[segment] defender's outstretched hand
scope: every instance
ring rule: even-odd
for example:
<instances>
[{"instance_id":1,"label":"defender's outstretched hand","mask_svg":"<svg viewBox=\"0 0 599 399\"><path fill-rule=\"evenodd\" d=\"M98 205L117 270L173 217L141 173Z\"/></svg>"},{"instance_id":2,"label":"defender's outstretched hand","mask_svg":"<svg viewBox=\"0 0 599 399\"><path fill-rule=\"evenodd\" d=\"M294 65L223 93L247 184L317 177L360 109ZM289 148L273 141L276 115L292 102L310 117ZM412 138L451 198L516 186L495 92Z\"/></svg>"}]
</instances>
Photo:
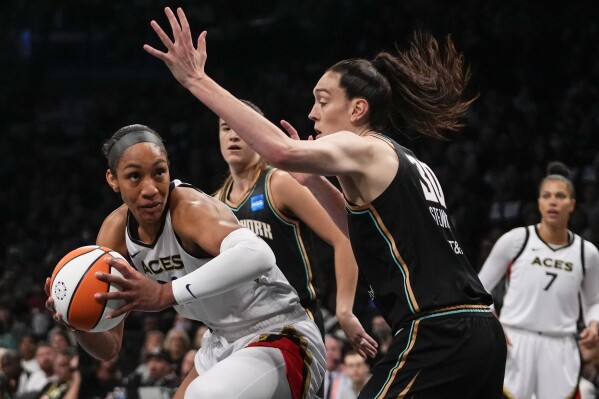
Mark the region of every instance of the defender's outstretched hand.
<instances>
[{"instance_id":1,"label":"defender's outstretched hand","mask_svg":"<svg viewBox=\"0 0 599 399\"><path fill-rule=\"evenodd\" d=\"M165 12L170 24L172 30L173 40L169 37L155 20L151 20L151 25L166 48L167 52L160 51L146 44L142 47L150 54L164 61L174 76L183 86L187 87L188 82L195 79L202 79L205 75L204 68L207 56L206 47L206 39L207 32L203 31L198 38L196 47L194 47L189 24L184 12L181 8L177 8L177 17L169 7L165 7Z\"/></svg>"}]
</instances>

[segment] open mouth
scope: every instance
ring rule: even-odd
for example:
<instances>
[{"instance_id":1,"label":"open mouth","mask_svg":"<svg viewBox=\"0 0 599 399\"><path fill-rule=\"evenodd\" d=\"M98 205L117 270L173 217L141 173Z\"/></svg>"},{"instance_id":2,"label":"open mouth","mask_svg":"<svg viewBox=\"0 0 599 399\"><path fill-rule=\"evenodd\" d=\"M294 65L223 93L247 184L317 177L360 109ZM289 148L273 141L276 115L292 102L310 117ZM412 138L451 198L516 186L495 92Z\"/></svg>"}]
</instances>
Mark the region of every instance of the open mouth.
<instances>
[{"instance_id":1,"label":"open mouth","mask_svg":"<svg viewBox=\"0 0 599 399\"><path fill-rule=\"evenodd\" d=\"M241 147L237 145L232 145L226 148L229 150L241 150Z\"/></svg>"}]
</instances>

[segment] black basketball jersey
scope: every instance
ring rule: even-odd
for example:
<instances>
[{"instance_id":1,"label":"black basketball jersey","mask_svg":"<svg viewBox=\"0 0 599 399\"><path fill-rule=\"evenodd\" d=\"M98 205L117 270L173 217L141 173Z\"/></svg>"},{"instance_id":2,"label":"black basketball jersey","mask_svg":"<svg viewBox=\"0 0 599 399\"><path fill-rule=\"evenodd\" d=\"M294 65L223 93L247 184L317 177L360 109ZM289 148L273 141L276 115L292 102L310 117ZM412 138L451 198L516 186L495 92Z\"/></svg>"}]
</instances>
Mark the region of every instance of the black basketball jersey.
<instances>
[{"instance_id":1,"label":"black basketball jersey","mask_svg":"<svg viewBox=\"0 0 599 399\"><path fill-rule=\"evenodd\" d=\"M451 221L446 208L443 192L432 170L425 164L416 159L413 153L387 137L377 134L375 136L385 141L396 150L399 160L398 172L386 190L369 204L362 206L347 205L350 240L362 275L369 285L370 294L379 310L393 330L397 331L401 323L441 312L447 313L488 311L488 307L492 302L492 296L486 292L455 238Z\"/></svg>"},{"instance_id":2,"label":"black basketball jersey","mask_svg":"<svg viewBox=\"0 0 599 399\"><path fill-rule=\"evenodd\" d=\"M309 307L317 297L317 293L313 283L313 268L309 255L313 241L309 236L314 233L302 222L282 212L273 202L270 190L270 180L275 169L268 166L260 175L253 189L243 200L239 206L233 207L229 201L225 201L242 224L267 242L275 254L277 265L298 293L302 306ZM225 194L225 198L229 198L230 188Z\"/></svg>"}]
</instances>

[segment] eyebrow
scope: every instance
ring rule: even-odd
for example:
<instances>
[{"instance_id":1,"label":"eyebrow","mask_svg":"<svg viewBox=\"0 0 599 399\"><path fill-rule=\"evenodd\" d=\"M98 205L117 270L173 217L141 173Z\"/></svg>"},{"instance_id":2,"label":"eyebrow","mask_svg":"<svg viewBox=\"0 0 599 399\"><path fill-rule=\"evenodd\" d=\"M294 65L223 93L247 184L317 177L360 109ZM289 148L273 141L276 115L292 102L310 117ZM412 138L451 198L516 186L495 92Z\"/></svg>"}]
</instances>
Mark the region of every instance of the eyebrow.
<instances>
[{"instance_id":1,"label":"eyebrow","mask_svg":"<svg viewBox=\"0 0 599 399\"><path fill-rule=\"evenodd\" d=\"M314 90L314 95L316 95L322 93L330 94L330 91L326 89L322 88L319 88Z\"/></svg>"},{"instance_id":2,"label":"eyebrow","mask_svg":"<svg viewBox=\"0 0 599 399\"><path fill-rule=\"evenodd\" d=\"M136 163L128 163L130 164L126 164L123 168L123 170L127 170L129 168L140 169L142 168L140 164ZM152 165L152 167L156 167L164 163L164 164L168 164L168 162L166 160L162 159L157 159Z\"/></svg>"}]
</instances>

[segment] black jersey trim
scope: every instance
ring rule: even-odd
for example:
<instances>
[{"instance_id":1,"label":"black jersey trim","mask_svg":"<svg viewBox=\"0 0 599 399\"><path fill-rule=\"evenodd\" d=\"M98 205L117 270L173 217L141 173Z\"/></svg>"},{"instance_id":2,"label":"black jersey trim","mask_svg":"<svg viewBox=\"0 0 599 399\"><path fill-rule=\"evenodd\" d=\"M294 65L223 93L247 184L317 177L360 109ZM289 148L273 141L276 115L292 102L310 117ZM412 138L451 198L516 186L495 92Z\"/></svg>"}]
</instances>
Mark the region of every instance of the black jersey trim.
<instances>
[{"instance_id":1,"label":"black jersey trim","mask_svg":"<svg viewBox=\"0 0 599 399\"><path fill-rule=\"evenodd\" d=\"M166 221L166 217L170 210L170 195L174 189L178 187L191 188L201 193L206 195L203 191L193 185L174 180L169 183L169 196L162 216L161 217L161 226L152 243L148 244L140 240L138 233L138 223L132 215L130 210L127 211L126 231L129 238L133 243L139 246L150 249L154 249L162 235ZM214 257L202 248L198 246L198 254L191 254L187 251L185 251L189 256L200 259L208 258L212 258ZM183 250L184 247L178 234L173 229L173 233L177 241Z\"/></svg>"},{"instance_id":2,"label":"black jersey trim","mask_svg":"<svg viewBox=\"0 0 599 399\"><path fill-rule=\"evenodd\" d=\"M541 238L537 225L534 225L534 229L536 234L540 241L544 243L551 251L556 252L563 249L571 246L574 242L575 235L571 232L569 230L567 231L568 237L568 242L566 245L558 247L559 248L554 248L548 243Z\"/></svg>"},{"instance_id":3,"label":"black jersey trim","mask_svg":"<svg viewBox=\"0 0 599 399\"><path fill-rule=\"evenodd\" d=\"M518 253L516 255L512 260L511 263L513 264L521 255L523 253L529 239L530 234L529 229L528 227L525 227L525 237L524 242Z\"/></svg>"},{"instance_id":4,"label":"black jersey trim","mask_svg":"<svg viewBox=\"0 0 599 399\"><path fill-rule=\"evenodd\" d=\"M264 190L267 203L274 216L293 229L293 233L295 237L295 241L303 264L305 269L307 286L306 288L310 295L310 300L314 301L317 297L316 289L312 283L313 279L313 273L311 264L301 231L301 221L298 219L292 218L284 214L280 208L274 203L271 187L271 178L278 169L274 168L268 168L263 177ZM258 183L262 182L259 178Z\"/></svg>"},{"instance_id":5,"label":"black jersey trim","mask_svg":"<svg viewBox=\"0 0 599 399\"><path fill-rule=\"evenodd\" d=\"M585 241L582 237L580 237L581 243L581 247L580 251L581 255L581 262L583 274L583 278L586 274L585 255L584 251Z\"/></svg>"},{"instance_id":6,"label":"black jersey trim","mask_svg":"<svg viewBox=\"0 0 599 399\"><path fill-rule=\"evenodd\" d=\"M410 269L399 252L396 241L384 223L376 209L372 204L361 206L346 206L350 213L360 215L367 214L370 218L374 226L378 231L380 235L384 240L388 248L390 256L398 267L404 279L404 290L407 302L410 308L411 314L416 314L420 313L420 307L416 299L415 294L411 286Z\"/></svg>"},{"instance_id":7,"label":"black jersey trim","mask_svg":"<svg viewBox=\"0 0 599 399\"><path fill-rule=\"evenodd\" d=\"M415 344L420 322L420 320L416 320L411 322L408 342L406 346L400 354L394 367L390 371L386 380L381 388L373 398L377 399L386 397L387 393L396 377L399 370L403 368L409 355ZM403 397L410 389L416 377L414 377L407 385L398 397Z\"/></svg>"}]
</instances>

